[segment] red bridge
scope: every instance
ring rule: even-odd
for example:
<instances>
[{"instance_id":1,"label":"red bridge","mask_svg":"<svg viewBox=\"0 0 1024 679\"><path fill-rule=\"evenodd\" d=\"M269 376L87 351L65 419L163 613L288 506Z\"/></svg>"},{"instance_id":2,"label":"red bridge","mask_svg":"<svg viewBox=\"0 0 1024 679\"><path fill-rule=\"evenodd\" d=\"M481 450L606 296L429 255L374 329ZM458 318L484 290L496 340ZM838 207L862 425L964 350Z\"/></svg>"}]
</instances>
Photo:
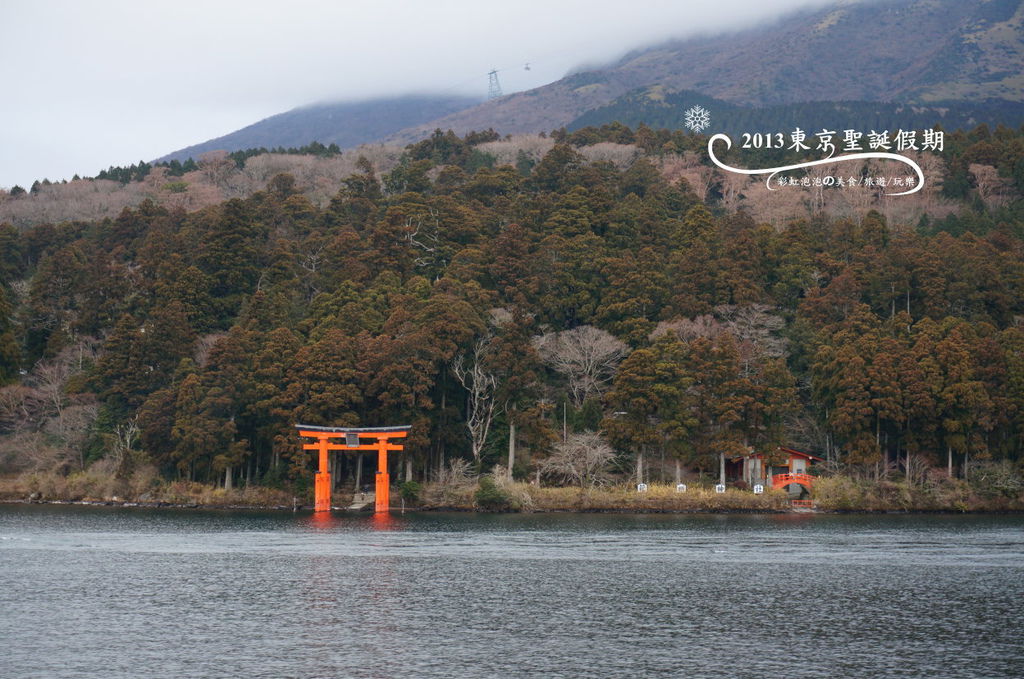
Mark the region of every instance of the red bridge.
<instances>
[{"instance_id":1,"label":"red bridge","mask_svg":"<svg viewBox=\"0 0 1024 679\"><path fill-rule=\"evenodd\" d=\"M787 473L783 474L777 474L772 477L772 485L773 489L781 489L791 484L798 484L803 486L809 490L812 486L814 477L808 474L802 473Z\"/></svg>"}]
</instances>

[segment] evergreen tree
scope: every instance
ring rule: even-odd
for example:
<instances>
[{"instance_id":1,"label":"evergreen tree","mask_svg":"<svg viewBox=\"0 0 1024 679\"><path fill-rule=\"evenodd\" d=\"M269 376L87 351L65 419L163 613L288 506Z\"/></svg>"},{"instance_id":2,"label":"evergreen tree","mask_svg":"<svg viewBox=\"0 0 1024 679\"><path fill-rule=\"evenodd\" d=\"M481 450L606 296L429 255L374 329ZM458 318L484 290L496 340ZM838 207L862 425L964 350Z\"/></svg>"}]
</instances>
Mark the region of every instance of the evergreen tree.
<instances>
[{"instance_id":1,"label":"evergreen tree","mask_svg":"<svg viewBox=\"0 0 1024 679\"><path fill-rule=\"evenodd\" d=\"M219 322L224 323L239 309L243 298L254 290L259 279L262 263L264 228L253 220L248 206L243 200L233 199L224 203L219 213L203 237L198 259L203 270L212 280L210 291L219 308Z\"/></svg>"},{"instance_id":2,"label":"evergreen tree","mask_svg":"<svg viewBox=\"0 0 1024 679\"><path fill-rule=\"evenodd\" d=\"M20 350L14 332L12 320L13 310L7 299L5 289L0 284L0 386L16 380L18 376L20 360Z\"/></svg>"}]
</instances>

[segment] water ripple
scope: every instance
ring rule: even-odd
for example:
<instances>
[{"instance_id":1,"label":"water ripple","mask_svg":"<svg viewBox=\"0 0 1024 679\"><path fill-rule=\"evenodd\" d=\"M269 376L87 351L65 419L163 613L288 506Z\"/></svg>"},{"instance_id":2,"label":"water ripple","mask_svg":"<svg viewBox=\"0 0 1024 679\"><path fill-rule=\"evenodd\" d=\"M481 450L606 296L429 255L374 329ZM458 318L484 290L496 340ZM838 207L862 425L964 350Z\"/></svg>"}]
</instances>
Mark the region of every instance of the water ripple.
<instances>
[{"instance_id":1,"label":"water ripple","mask_svg":"<svg viewBox=\"0 0 1024 679\"><path fill-rule=\"evenodd\" d=\"M1019 630L1024 628L1024 518L968 516L634 516L406 514L381 526L365 515L318 518L291 513L170 511L60 507L2 507L0 522L0 677L454 677L847 677L1024 677Z\"/></svg>"}]
</instances>

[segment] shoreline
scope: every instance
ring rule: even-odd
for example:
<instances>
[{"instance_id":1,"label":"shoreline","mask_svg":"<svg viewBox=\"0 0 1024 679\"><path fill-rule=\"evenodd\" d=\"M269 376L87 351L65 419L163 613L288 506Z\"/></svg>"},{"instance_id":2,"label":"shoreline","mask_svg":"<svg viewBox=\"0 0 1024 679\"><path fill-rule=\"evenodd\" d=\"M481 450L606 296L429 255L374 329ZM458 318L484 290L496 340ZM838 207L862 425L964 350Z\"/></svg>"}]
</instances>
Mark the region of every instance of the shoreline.
<instances>
[{"instance_id":1,"label":"shoreline","mask_svg":"<svg viewBox=\"0 0 1024 679\"><path fill-rule=\"evenodd\" d=\"M899 479L874 481L843 476L817 477L810 492L813 507L793 507L786 491L770 489L760 494L732 486L720 493L707 484L693 483L681 493L673 483L652 483L644 493L624 484L590 487L540 486L499 476L488 475L392 487L392 511L446 511L493 513L721 514L750 513L775 514L824 513L880 513L1005 514L1024 512L1024 493L1008 493L999 489L957 479L938 478L915 485ZM0 480L0 504L43 504L168 509L219 509L247 511L313 511L313 498L309 487L280 488L252 485L226 489L199 483L180 481L162 482L149 478L146 483L116 482L84 483L81 476L34 475ZM357 495L349 488L339 488L332 496L334 511L367 511L372 508L348 510Z\"/></svg>"},{"instance_id":2,"label":"shoreline","mask_svg":"<svg viewBox=\"0 0 1024 679\"><path fill-rule=\"evenodd\" d=\"M1024 509L884 509L786 508L660 508L644 507L598 508L548 508L525 510L493 510L461 506L392 506L390 512L394 514L409 512L430 513L439 512L476 514L599 514L682 515L705 514L727 515L736 514L749 514L780 515L787 514L852 515L1023 515ZM313 504L290 506L284 505L177 503L154 501L92 500L52 500L0 499L0 505L71 506L149 509L235 511L298 512L314 512ZM340 506L332 506L331 514L356 515L373 515L371 510L350 510Z\"/></svg>"}]
</instances>

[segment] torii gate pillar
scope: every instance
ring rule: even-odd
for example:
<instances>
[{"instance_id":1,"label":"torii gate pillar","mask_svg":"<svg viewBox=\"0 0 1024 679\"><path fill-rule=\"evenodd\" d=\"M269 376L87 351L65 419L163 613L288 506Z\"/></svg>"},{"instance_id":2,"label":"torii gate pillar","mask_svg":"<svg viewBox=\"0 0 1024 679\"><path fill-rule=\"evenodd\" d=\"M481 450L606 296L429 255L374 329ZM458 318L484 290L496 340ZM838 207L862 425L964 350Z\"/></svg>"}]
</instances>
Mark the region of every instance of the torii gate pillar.
<instances>
[{"instance_id":1,"label":"torii gate pillar","mask_svg":"<svg viewBox=\"0 0 1024 679\"><path fill-rule=\"evenodd\" d=\"M348 428L295 425L301 437L316 438L316 444L303 444L304 450L316 450L318 454L318 471L315 476L315 501L314 508L316 512L329 511L331 507L331 476L329 470L329 451L376 451L378 456L377 470L375 482L375 512L388 512L390 505L390 478L387 465L387 451L401 451L404 447L389 441L393 438L405 438L411 427L407 425L394 427L368 428ZM345 444L332 443L330 439L344 438ZM362 438L374 439L373 443L362 443Z\"/></svg>"},{"instance_id":2,"label":"torii gate pillar","mask_svg":"<svg viewBox=\"0 0 1024 679\"><path fill-rule=\"evenodd\" d=\"M390 504L389 494L390 486L390 479L388 471L387 458L387 444L388 440L386 436L378 438L377 448L378 456L377 470L375 478L375 512L385 512L389 510Z\"/></svg>"},{"instance_id":3,"label":"torii gate pillar","mask_svg":"<svg viewBox=\"0 0 1024 679\"><path fill-rule=\"evenodd\" d=\"M318 471L315 476L315 511L329 511L331 507L331 475L329 469L328 449L329 443L329 438L325 437L318 437L317 443L318 455Z\"/></svg>"}]
</instances>

